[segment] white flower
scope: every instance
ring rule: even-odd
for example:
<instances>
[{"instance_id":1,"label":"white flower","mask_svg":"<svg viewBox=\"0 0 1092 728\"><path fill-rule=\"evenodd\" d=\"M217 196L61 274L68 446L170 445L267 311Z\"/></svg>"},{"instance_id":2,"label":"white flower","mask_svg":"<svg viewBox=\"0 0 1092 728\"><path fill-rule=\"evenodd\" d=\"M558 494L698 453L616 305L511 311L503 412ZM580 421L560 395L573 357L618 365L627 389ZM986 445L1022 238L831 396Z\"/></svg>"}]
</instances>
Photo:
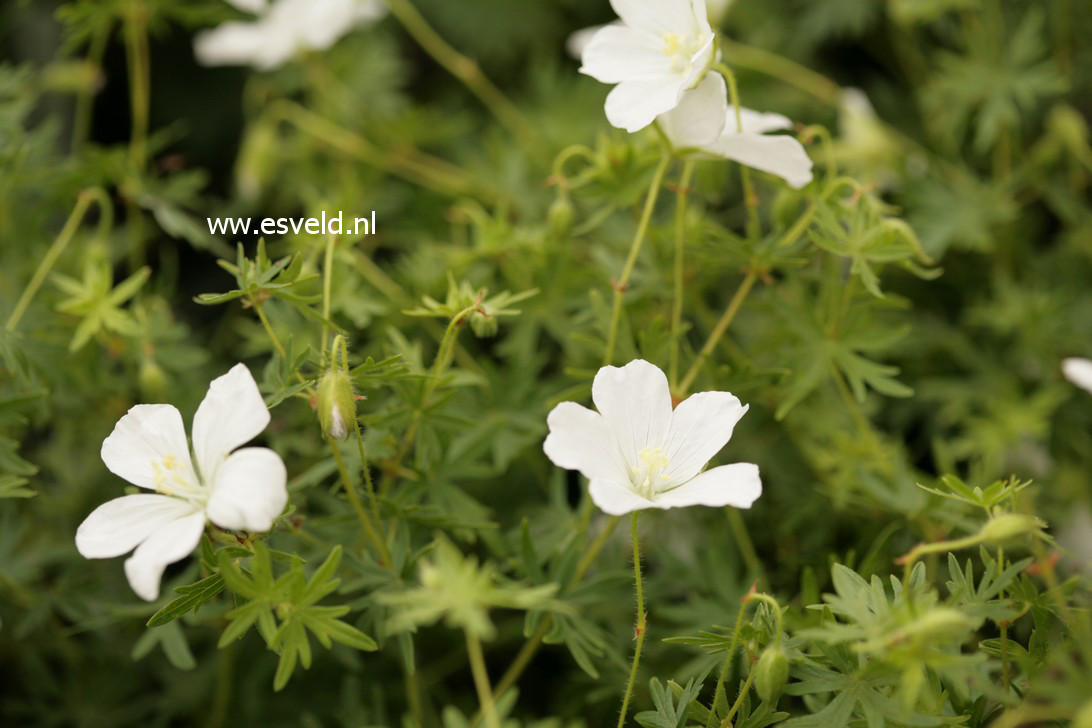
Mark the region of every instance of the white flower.
<instances>
[{"instance_id":1,"label":"white flower","mask_svg":"<svg viewBox=\"0 0 1092 728\"><path fill-rule=\"evenodd\" d=\"M97 507L78 528L75 539L78 551L86 558L111 558L136 550L125 562L125 571L133 591L148 602L158 598L161 577L166 566L188 556L199 542L207 520L226 530L268 531L287 503L286 470L281 458L270 449L257 447L237 449L263 431L271 418L250 371L240 363L212 382L193 419L193 461L180 413L171 405L136 405L121 419L102 445L101 456L108 469L116 475L153 493L122 496Z\"/></svg>"},{"instance_id":2,"label":"white flower","mask_svg":"<svg viewBox=\"0 0 1092 728\"><path fill-rule=\"evenodd\" d=\"M585 49L597 32L607 25L595 25L572 32L566 42L566 50L569 55L577 60L581 59ZM720 25L727 11L733 0L706 0L707 17L711 26L716 27ZM621 25L619 22L613 25Z\"/></svg>"},{"instance_id":3,"label":"white flower","mask_svg":"<svg viewBox=\"0 0 1092 728\"><path fill-rule=\"evenodd\" d=\"M580 71L604 83L617 84L607 97L605 110L611 125L634 133L650 124L657 116L674 108L685 90L695 86L715 60L715 36L707 19L705 0L610 0L621 21L601 28L587 44L583 51Z\"/></svg>"},{"instance_id":4,"label":"white flower","mask_svg":"<svg viewBox=\"0 0 1092 728\"><path fill-rule=\"evenodd\" d=\"M578 470L589 479L592 502L608 514L619 515L646 508L664 509L694 505L749 507L762 493L758 466L744 462L702 470L730 439L734 426L749 408L727 392L703 392L692 395L673 410L667 378L659 368L643 360L635 360L620 368L611 366L601 368L594 379L592 393L597 412L572 402L561 403L550 412L547 422L550 432L544 443L545 454L559 467Z\"/></svg>"},{"instance_id":5,"label":"white flower","mask_svg":"<svg viewBox=\"0 0 1092 728\"><path fill-rule=\"evenodd\" d=\"M233 21L197 34L194 45L198 61L206 66L229 65L251 65L260 70L270 70L285 63L302 50L325 50L356 26L376 21L386 13L385 4L379 0L275 0L271 4L264 0L227 0L230 4L243 11L255 14L258 18L253 22Z\"/></svg>"},{"instance_id":6,"label":"white flower","mask_svg":"<svg viewBox=\"0 0 1092 728\"><path fill-rule=\"evenodd\" d=\"M812 162L800 142L792 136L767 133L792 128L792 122L781 114L757 112L740 107L741 130L737 122L735 111L728 103L726 82L720 74L708 74L697 87L685 93L677 107L659 117L659 123L676 150L689 149L728 159L783 178L794 188L801 188L812 180Z\"/></svg>"},{"instance_id":7,"label":"white flower","mask_svg":"<svg viewBox=\"0 0 1092 728\"><path fill-rule=\"evenodd\" d=\"M1075 385L1092 393L1092 360L1073 357L1062 360L1062 371L1064 376Z\"/></svg>"}]
</instances>

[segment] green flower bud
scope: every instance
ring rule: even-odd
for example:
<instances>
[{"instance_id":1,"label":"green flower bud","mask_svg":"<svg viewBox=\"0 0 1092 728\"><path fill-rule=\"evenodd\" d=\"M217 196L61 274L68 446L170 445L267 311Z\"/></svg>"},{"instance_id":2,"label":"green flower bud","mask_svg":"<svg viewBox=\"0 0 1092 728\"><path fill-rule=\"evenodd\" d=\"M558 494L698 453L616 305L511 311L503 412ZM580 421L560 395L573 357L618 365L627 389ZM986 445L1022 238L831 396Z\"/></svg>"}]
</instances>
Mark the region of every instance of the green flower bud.
<instances>
[{"instance_id":1,"label":"green flower bud","mask_svg":"<svg viewBox=\"0 0 1092 728\"><path fill-rule=\"evenodd\" d=\"M557 197L551 205L548 211L547 219L550 234L556 237L563 237L569 232L574 216L574 208L566 193Z\"/></svg>"},{"instance_id":2,"label":"green flower bud","mask_svg":"<svg viewBox=\"0 0 1092 728\"><path fill-rule=\"evenodd\" d=\"M138 376L138 382L140 391L145 398L156 401L163 401L167 392L169 382L167 373L151 358L146 358L142 364Z\"/></svg>"},{"instance_id":3,"label":"green flower bud","mask_svg":"<svg viewBox=\"0 0 1092 728\"><path fill-rule=\"evenodd\" d=\"M343 370L335 369L325 375L319 385L316 404L323 434L334 439L343 439L348 435L356 416L356 400L351 379Z\"/></svg>"},{"instance_id":4,"label":"green flower bud","mask_svg":"<svg viewBox=\"0 0 1092 728\"><path fill-rule=\"evenodd\" d=\"M994 517L983 526L979 534L985 541L994 544L999 544L1022 535L1026 535L1038 532L1044 524L1039 519L1029 515L1023 514L1006 513Z\"/></svg>"},{"instance_id":5,"label":"green flower bud","mask_svg":"<svg viewBox=\"0 0 1092 728\"><path fill-rule=\"evenodd\" d=\"M789 668L787 656L780 646L768 646L762 654L756 666L755 688L761 699L768 702L776 701L783 691L788 679Z\"/></svg>"}]
</instances>

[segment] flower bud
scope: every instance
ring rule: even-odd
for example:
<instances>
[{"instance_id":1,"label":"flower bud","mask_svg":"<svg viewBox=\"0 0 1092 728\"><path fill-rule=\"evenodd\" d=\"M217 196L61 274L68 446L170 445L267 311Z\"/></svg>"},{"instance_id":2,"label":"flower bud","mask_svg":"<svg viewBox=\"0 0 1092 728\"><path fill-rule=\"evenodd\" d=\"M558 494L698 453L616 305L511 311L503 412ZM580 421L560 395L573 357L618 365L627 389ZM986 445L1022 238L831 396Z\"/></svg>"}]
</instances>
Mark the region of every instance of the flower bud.
<instances>
[{"instance_id":1,"label":"flower bud","mask_svg":"<svg viewBox=\"0 0 1092 728\"><path fill-rule=\"evenodd\" d=\"M557 197L551 205L548 211L547 220L550 234L556 237L563 237L569 232L574 216L573 206L566 194L562 194Z\"/></svg>"},{"instance_id":2,"label":"flower bud","mask_svg":"<svg viewBox=\"0 0 1092 728\"><path fill-rule=\"evenodd\" d=\"M348 435L356 416L356 402L351 379L344 371L337 369L328 372L321 381L318 389L316 405L323 434L334 439L342 439Z\"/></svg>"},{"instance_id":3,"label":"flower bud","mask_svg":"<svg viewBox=\"0 0 1092 728\"><path fill-rule=\"evenodd\" d=\"M146 358L141 366L138 375L138 383L141 394L148 399L159 401L165 397L168 387L168 377L165 371L151 358Z\"/></svg>"},{"instance_id":4,"label":"flower bud","mask_svg":"<svg viewBox=\"0 0 1092 728\"><path fill-rule=\"evenodd\" d=\"M755 668L756 672L755 687L758 694L763 701L771 702L776 700L783 691L788 679L789 666L787 657L781 647L771 645L764 650Z\"/></svg>"},{"instance_id":5,"label":"flower bud","mask_svg":"<svg viewBox=\"0 0 1092 728\"><path fill-rule=\"evenodd\" d=\"M1025 514L1005 513L994 517L983 526L979 535L986 541L993 544L999 544L1019 536L1031 534L1037 532L1043 524L1038 518Z\"/></svg>"}]
</instances>

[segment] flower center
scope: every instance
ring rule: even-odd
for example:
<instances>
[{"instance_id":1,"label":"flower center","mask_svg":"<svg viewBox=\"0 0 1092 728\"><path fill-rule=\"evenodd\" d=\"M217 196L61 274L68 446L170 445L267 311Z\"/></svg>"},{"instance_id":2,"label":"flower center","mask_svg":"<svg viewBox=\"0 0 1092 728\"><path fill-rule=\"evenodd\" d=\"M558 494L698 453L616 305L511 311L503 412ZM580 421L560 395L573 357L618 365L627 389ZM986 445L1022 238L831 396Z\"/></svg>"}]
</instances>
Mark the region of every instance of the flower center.
<instances>
[{"instance_id":1,"label":"flower center","mask_svg":"<svg viewBox=\"0 0 1092 728\"><path fill-rule=\"evenodd\" d=\"M650 499L668 484L668 480L663 475L669 464L669 459L659 447L643 449L638 455L640 465L631 467L633 474L632 482L636 492L646 498Z\"/></svg>"},{"instance_id":2,"label":"flower center","mask_svg":"<svg viewBox=\"0 0 1092 728\"><path fill-rule=\"evenodd\" d=\"M689 74L692 68L694 56L701 50L703 43L701 36L682 36L676 33L668 33L663 35L663 53L671 59L670 63L672 71L681 74Z\"/></svg>"},{"instance_id":3,"label":"flower center","mask_svg":"<svg viewBox=\"0 0 1092 728\"><path fill-rule=\"evenodd\" d=\"M151 464L155 481L155 491L161 494L182 499L195 504L203 506L208 500L209 494L205 488L191 479L193 474L186 469L174 454L168 454L159 459L153 460Z\"/></svg>"}]
</instances>

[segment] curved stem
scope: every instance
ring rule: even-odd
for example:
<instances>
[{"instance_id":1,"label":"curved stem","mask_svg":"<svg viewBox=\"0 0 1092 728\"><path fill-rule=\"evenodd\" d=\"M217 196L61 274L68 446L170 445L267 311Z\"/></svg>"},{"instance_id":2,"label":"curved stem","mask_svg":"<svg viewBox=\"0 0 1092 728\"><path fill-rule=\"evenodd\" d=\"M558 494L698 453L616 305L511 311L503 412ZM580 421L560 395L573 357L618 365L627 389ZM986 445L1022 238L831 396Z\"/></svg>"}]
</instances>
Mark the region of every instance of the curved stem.
<instances>
[{"instance_id":1,"label":"curved stem","mask_svg":"<svg viewBox=\"0 0 1092 728\"><path fill-rule=\"evenodd\" d=\"M724 509L731 530L744 562L752 573L760 588L767 588L767 581L765 572L741 514L739 510L729 506Z\"/></svg>"},{"instance_id":2,"label":"curved stem","mask_svg":"<svg viewBox=\"0 0 1092 728\"><path fill-rule=\"evenodd\" d=\"M535 128L506 96L485 75L476 62L457 51L436 32L409 0L386 0L390 10L423 50L446 70L462 82L494 115L510 132L528 146L537 147L540 140Z\"/></svg>"},{"instance_id":3,"label":"curved stem","mask_svg":"<svg viewBox=\"0 0 1092 728\"><path fill-rule=\"evenodd\" d=\"M837 106L841 99L841 88L830 79L784 57L766 50L736 42L719 36L720 47L727 63L760 72L779 79L833 106Z\"/></svg>"},{"instance_id":4,"label":"curved stem","mask_svg":"<svg viewBox=\"0 0 1092 728\"><path fill-rule=\"evenodd\" d=\"M671 160L670 156L665 152L661 158L653 176L639 223L620 277L615 281L611 316L603 365L609 365L613 359L617 338L617 332L621 317L623 295L639 255L667 168Z\"/></svg>"},{"instance_id":5,"label":"curved stem","mask_svg":"<svg viewBox=\"0 0 1092 728\"><path fill-rule=\"evenodd\" d=\"M721 728L729 728L731 725L731 720L738 711L742 704L743 699L746 697L755 677L755 671L751 670L741 688L736 700L721 723Z\"/></svg>"},{"instance_id":6,"label":"curved stem","mask_svg":"<svg viewBox=\"0 0 1092 728\"><path fill-rule=\"evenodd\" d=\"M678 185L676 208L673 282L674 286L671 331L671 343L669 365L669 380L673 387L677 382L683 299L685 239L685 221L687 204L690 193L689 186L695 162L688 159L684 164Z\"/></svg>"},{"instance_id":7,"label":"curved stem","mask_svg":"<svg viewBox=\"0 0 1092 728\"><path fill-rule=\"evenodd\" d=\"M327 351L327 344L329 333L329 327L331 300L333 259L337 236L331 233L328 238L324 256L322 312L323 318L321 342L321 349L325 357Z\"/></svg>"},{"instance_id":8,"label":"curved stem","mask_svg":"<svg viewBox=\"0 0 1092 728\"><path fill-rule=\"evenodd\" d=\"M623 728L627 717L628 707L634 687L644 640L647 630L647 622L644 608L643 587L638 536L638 519L639 511L633 511L631 530L633 549L635 586L637 606L637 614L635 630L636 640L636 645L630 672L620 712L617 728Z\"/></svg>"},{"instance_id":9,"label":"curved stem","mask_svg":"<svg viewBox=\"0 0 1092 728\"><path fill-rule=\"evenodd\" d=\"M749 271L719 320L680 384L676 393L680 398L685 395L700 371L705 360L713 350L730 325L757 279L758 275L757 269L752 267Z\"/></svg>"},{"instance_id":10,"label":"curved stem","mask_svg":"<svg viewBox=\"0 0 1092 728\"><path fill-rule=\"evenodd\" d=\"M68 245L85 216L92 202L96 202L100 208L101 214L99 233L103 234L111 227L113 209L105 192L99 187L84 189L78 194L76 204L61 230L42 259L16 304L5 325L5 330L10 333L15 331L27 309L56 262Z\"/></svg>"},{"instance_id":11,"label":"curved stem","mask_svg":"<svg viewBox=\"0 0 1092 728\"><path fill-rule=\"evenodd\" d=\"M481 707L481 711L489 728L502 728L496 709L494 698L490 688L490 684L484 660L481 644L477 636L468 630L465 632L469 658L474 681Z\"/></svg>"},{"instance_id":12,"label":"curved stem","mask_svg":"<svg viewBox=\"0 0 1092 728\"><path fill-rule=\"evenodd\" d=\"M371 540L384 566L392 565L392 558L386 543L376 530L355 491L343 458L335 440L327 438L337 466L346 494L366 536Z\"/></svg>"}]
</instances>

